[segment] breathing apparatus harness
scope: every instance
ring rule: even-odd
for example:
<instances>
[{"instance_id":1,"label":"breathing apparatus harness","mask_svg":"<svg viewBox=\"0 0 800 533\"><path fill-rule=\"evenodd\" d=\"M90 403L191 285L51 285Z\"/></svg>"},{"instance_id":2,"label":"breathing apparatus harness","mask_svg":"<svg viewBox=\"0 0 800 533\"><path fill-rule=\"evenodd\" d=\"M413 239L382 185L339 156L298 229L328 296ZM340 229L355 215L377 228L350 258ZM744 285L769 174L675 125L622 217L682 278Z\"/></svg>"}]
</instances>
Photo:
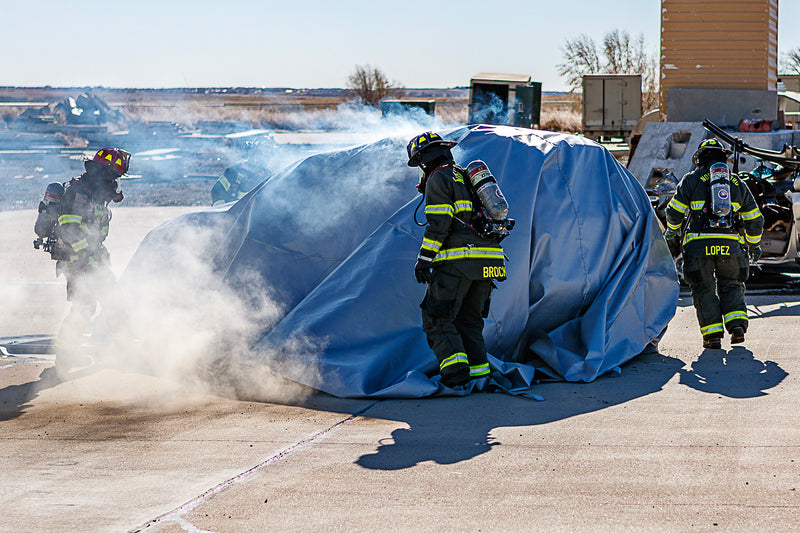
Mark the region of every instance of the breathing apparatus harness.
<instances>
[{"instance_id":1,"label":"breathing apparatus harness","mask_svg":"<svg viewBox=\"0 0 800 533\"><path fill-rule=\"evenodd\" d=\"M474 189L472 182L468 181L467 186L470 196L470 200L475 208L474 225L460 217L454 214L453 218L480 237L498 242L505 238L513 228L515 223L514 219L495 220L487 215L484 202ZM462 167L452 162L447 162L435 168L430 174L430 176L441 169L452 168L458 174L468 180L468 169ZM424 202L424 193L426 177L421 177L420 182L417 187L422 196L414 212L414 221L418 226L423 227L429 223L420 223L417 218L418 211ZM485 164L481 160L480 162L485 168ZM420 170L424 171L424 167L420 166Z\"/></svg>"}]
</instances>

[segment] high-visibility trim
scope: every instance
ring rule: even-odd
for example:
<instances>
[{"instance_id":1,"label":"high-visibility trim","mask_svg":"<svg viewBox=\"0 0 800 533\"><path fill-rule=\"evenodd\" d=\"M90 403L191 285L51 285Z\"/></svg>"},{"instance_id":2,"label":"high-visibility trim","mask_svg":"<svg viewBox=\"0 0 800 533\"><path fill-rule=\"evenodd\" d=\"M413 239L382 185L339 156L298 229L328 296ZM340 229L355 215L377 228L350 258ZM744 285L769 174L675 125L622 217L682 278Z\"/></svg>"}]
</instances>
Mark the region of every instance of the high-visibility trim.
<instances>
[{"instance_id":1,"label":"high-visibility trim","mask_svg":"<svg viewBox=\"0 0 800 533\"><path fill-rule=\"evenodd\" d=\"M244 197L247 193L248 192L243 191L239 191L237 194L238 199L240 199Z\"/></svg>"},{"instance_id":2,"label":"high-visibility trim","mask_svg":"<svg viewBox=\"0 0 800 533\"><path fill-rule=\"evenodd\" d=\"M702 210L705 204L705 201L692 201L691 204L691 209L695 211Z\"/></svg>"},{"instance_id":3,"label":"high-visibility trim","mask_svg":"<svg viewBox=\"0 0 800 533\"><path fill-rule=\"evenodd\" d=\"M731 204L734 212L738 212L741 208L741 204L737 202L732 202Z\"/></svg>"},{"instance_id":4,"label":"high-visibility trim","mask_svg":"<svg viewBox=\"0 0 800 533\"><path fill-rule=\"evenodd\" d=\"M466 354L459 352L443 360L440 364L440 371L451 365L461 363L468 364L468 358Z\"/></svg>"},{"instance_id":5,"label":"high-visibility trim","mask_svg":"<svg viewBox=\"0 0 800 533\"><path fill-rule=\"evenodd\" d=\"M427 238L423 238L421 249L428 250L434 252L438 252L442 245L442 242Z\"/></svg>"},{"instance_id":6,"label":"high-visibility trim","mask_svg":"<svg viewBox=\"0 0 800 533\"><path fill-rule=\"evenodd\" d=\"M463 200L461 201L456 201L454 204L456 214L460 214L466 212L473 212L473 205L471 201L467 200Z\"/></svg>"},{"instance_id":7,"label":"high-visibility trim","mask_svg":"<svg viewBox=\"0 0 800 533\"><path fill-rule=\"evenodd\" d=\"M461 248L453 248L439 251L437 255L432 261L437 262L452 260L471 259L498 259L503 260L505 257L502 249L498 248L465 247Z\"/></svg>"},{"instance_id":8,"label":"high-visibility trim","mask_svg":"<svg viewBox=\"0 0 800 533\"><path fill-rule=\"evenodd\" d=\"M454 211L452 205L446 204L435 204L426 206L424 211L426 215L432 214L439 215L444 215L452 217Z\"/></svg>"},{"instance_id":9,"label":"high-visibility trim","mask_svg":"<svg viewBox=\"0 0 800 533\"><path fill-rule=\"evenodd\" d=\"M432 261L432 258L419 254L417 257L418 261L419 260L430 262Z\"/></svg>"},{"instance_id":10,"label":"high-visibility trim","mask_svg":"<svg viewBox=\"0 0 800 533\"><path fill-rule=\"evenodd\" d=\"M750 244L759 244L761 240L762 236L761 232L758 235L752 236L748 234L745 234L745 238L747 243Z\"/></svg>"},{"instance_id":11,"label":"high-visibility trim","mask_svg":"<svg viewBox=\"0 0 800 533\"><path fill-rule=\"evenodd\" d=\"M224 200L217 200L211 205L214 206L220 205L226 203L226 201Z\"/></svg>"},{"instance_id":12,"label":"high-visibility trim","mask_svg":"<svg viewBox=\"0 0 800 533\"><path fill-rule=\"evenodd\" d=\"M488 375L490 374L490 368L488 362L483 364L478 365L470 366L470 377L478 377Z\"/></svg>"},{"instance_id":13,"label":"high-visibility trim","mask_svg":"<svg viewBox=\"0 0 800 533\"><path fill-rule=\"evenodd\" d=\"M227 178L224 175L218 180L220 184L221 184L225 191L229 191L231 186L231 184Z\"/></svg>"},{"instance_id":14,"label":"high-visibility trim","mask_svg":"<svg viewBox=\"0 0 800 533\"><path fill-rule=\"evenodd\" d=\"M669 207L681 213L685 213L689 206L681 202L674 198L669 202L668 207Z\"/></svg>"},{"instance_id":15,"label":"high-visibility trim","mask_svg":"<svg viewBox=\"0 0 800 533\"><path fill-rule=\"evenodd\" d=\"M740 213L742 220L747 221L759 218L762 214L758 208L746 212Z\"/></svg>"},{"instance_id":16,"label":"high-visibility trim","mask_svg":"<svg viewBox=\"0 0 800 533\"><path fill-rule=\"evenodd\" d=\"M74 223L81 224L82 222L82 216L78 215L69 214L65 214L58 217L58 221L59 225L65 225L70 223Z\"/></svg>"},{"instance_id":17,"label":"high-visibility trim","mask_svg":"<svg viewBox=\"0 0 800 533\"><path fill-rule=\"evenodd\" d=\"M737 320L741 320L749 322L749 318L748 318L746 310L744 311L734 311L723 315L723 319L726 325L727 324L732 321Z\"/></svg>"},{"instance_id":18,"label":"high-visibility trim","mask_svg":"<svg viewBox=\"0 0 800 533\"><path fill-rule=\"evenodd\" d=\"M88 247L88 242L85 238L71 244L72 249L77 252L84 249Z\"/></svg>"},{"instance_id":19,"label":"high-visibility trim","mask_svg":"<svg viewBox=\"0 0 800 533\"><path fill-rule=\"evenodd\" d=\"M684 239L683 243L686 244L690 242L695 240L712 239L717 239L734 240L739 242L739 234L729 234L707 233L687 233Z\"/></svg>"},{"instance_id":20,"label":"high-visibility trim","mask_svg":"<svg viewBox=\"0 0 800 533\"><path fill-rule=\"evenodd\" d=\"M700 328L703 336L705 336L716 333L724 333L724 328L722 323L716 323Z\"/></svg>"},{"instance_id":21,"label":"high-visibility trim","mask_svg":"<svg viewBox=\"0 0 800 533\"><path fill-rule=\"evenodd\" d=\"M668 229L669 228L675 230L681 229L680 228L682 224L681 222L675 223L674 224L669 222L667 222Z\"/></svg>"}]
</instances>

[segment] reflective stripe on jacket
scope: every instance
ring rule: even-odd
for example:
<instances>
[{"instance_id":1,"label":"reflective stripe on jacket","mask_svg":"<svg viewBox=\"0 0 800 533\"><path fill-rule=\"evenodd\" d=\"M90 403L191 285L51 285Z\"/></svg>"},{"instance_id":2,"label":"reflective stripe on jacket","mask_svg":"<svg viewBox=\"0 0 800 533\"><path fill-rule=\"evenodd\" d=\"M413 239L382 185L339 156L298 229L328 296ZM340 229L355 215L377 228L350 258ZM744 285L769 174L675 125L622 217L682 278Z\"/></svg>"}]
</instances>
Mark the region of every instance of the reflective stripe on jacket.
<instances>
[{"instance_id":1,"label":"reflective stripe on jacket","mask_svg":"<svg viewBox=\"0 0 800 533\"><path fill-rule=\"evenodd\" d=\"M667 224L670 229L678 230L682 226L684 219L688 217L683 238L684 249L691 253L705 246L723 246L735 243L746 244L760 244L764 220L752 194L744 182L735 174L731 174L731 202L734 224L729 228L708 228L704 220L704 209L710 209L711 196L709 183L710 177L708 169L699 167L684 176L678 185L675 195L668 205L666 211Z\"/></svg>"},{"instance_id":2,"label":"reflective stripe on jacket","mask_svg":"<svg viewBox=\"0 0 800 533\"><path fill-rule=\"evenodd\" d=\"M463 170L453 165L445 165L435 170L427 180L425 187L425 214L428 223L418 257L435 265L447 262L456 266L467 276L473 279L505 279L504 255L502 247L497 243L480 236L471 227L476 214L472 199L472 195Z\"/></svg>"}]
</instances>

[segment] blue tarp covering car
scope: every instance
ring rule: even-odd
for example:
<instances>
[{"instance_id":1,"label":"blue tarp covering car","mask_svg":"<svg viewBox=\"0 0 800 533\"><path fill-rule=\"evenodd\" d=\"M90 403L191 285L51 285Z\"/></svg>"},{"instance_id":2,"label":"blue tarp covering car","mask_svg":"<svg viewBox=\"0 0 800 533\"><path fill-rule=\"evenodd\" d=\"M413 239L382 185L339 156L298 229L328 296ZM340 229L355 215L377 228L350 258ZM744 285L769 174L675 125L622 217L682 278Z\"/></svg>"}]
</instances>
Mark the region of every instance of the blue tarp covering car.
<instances>
[{"instance_id":1,"label":"blue tarp covering car","mask_svg":"<svg viewBox=\"0 0 800 533\"><path fill-rule=\"evenodd\" d=\"M437 364L422 332L419 304L426 288L414 280L413 268L423 235L421 197L416 190L417 170L406 166L406 138L392 138L346 150L313 155L278 172L236 203L184 215L150 232L131 261L122 281L143 280L167 271L179 253L176 245L200 230L203 241L190 247L197 259L208 263L219 286L239 297L246 307L267 297L276 310L270 319L247 332L247 346L240 358L247 364L262 366L283 377L339 397L420 397L438 394L458 394L493 386L511 391L526 390L541 376L572 381L591 381L635 357L658 339L675 312L679 289L675 269L647 195L634 177L603 147L582 137L503 126L476 125L438 132L459 144L452 151L460 165L479 158L487 163L507 198L517 226L502 243L507 257L507 280L496 285L484 331L493 374L463 391L452 391L438 383ZM225 343L221 343L217 355L225 358Z\"/></svg>"}]
</instances>

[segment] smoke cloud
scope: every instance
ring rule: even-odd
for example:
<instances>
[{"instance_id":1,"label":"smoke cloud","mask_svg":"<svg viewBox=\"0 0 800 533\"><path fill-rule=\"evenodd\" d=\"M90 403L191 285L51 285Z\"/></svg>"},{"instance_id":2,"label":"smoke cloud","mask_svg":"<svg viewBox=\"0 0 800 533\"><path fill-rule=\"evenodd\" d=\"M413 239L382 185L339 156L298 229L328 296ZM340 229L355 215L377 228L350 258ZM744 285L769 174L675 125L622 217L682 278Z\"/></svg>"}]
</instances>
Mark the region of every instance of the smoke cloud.
<instances>
[{"instance_id":1,"label":"smoke cloud","mask_svg":"<svg viewBox=\"0 0 800 533\"><path fill-rule=\"evenodd\" d=\"M106 299L92 329L93 351L102 365L188 384L201 390L245 399L284 402L298 401L312 390L280 376L303 376L304 383L320 383L324 379L315 363L327 340L299 333L275 346L259 345L256 358L251 350L284 316L292 302L284 287L276 286L264 266L271 261L266 247L262 263L231 266L233 257L244 244L246 226L255 222L272 231L277 225L286 237L285 250L331 263L342 259L370 232L358 212L391 210L398 195L413 199L417 193L406 185L416 181L416 172L406 165L405 145L412 136L427 130L443 129L450 126L417 110L384 118L375 109L347 104L332 110L302 112L291 115L292 126L298 135L312 131L331 142L308 144L289 142L266 148L252 159L278 171L270 179L271 195L257 197L259 203L252 210L210 209L209 213L185 214L151 232L131 260L117 285L105 288ZM305 354L302 358L283 358L284 353ZM133 154L132 167L141 164ZM324 165L316 157L325 152ZM340 149L349 140L350 148ZM126 192L126 200L136 192Z\"/></svg>"}]
</instances>

